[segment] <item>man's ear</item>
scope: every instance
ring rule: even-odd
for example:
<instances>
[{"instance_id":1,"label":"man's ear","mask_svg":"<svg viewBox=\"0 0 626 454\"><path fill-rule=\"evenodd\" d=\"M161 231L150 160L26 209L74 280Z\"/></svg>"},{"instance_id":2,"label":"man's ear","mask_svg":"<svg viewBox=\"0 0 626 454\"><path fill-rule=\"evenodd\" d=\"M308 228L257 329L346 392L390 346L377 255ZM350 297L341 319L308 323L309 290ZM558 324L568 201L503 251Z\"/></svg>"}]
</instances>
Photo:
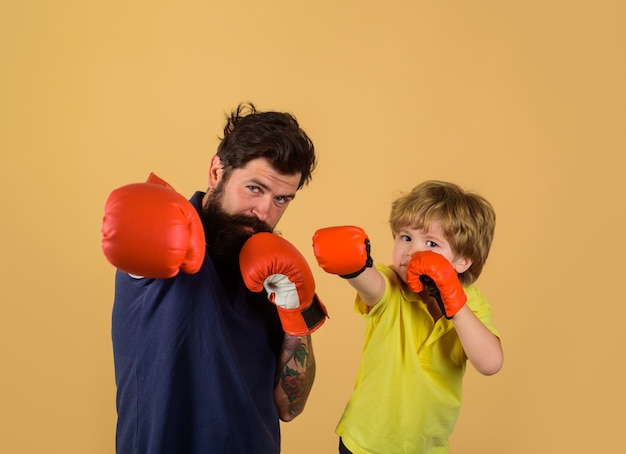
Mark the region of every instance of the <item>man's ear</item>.
<instances>
[{"instance_id":1,"label":"man's ear","mask_svg":"<svg viewBox=\"0 0 626 454\"><path fill-rule=\"evenodd\" d=\"M214 155L211 161L209 169L208 180L208 188L215 188L221 179L223 175L224 170L220 158L216 155Z\"/></svg>"},{"instance_id":2,"label":"man's ear","mask_svg":"<svg viewBox=\"0 0 626 454\"><path fill-rule=\"evenodd\" d=\"M454 267L458 274L460 274L468 270L470 266L471 266L473 262L469 259L465 257L461 257L456 259L453 263Z\"/></svg>"}]
</instances>

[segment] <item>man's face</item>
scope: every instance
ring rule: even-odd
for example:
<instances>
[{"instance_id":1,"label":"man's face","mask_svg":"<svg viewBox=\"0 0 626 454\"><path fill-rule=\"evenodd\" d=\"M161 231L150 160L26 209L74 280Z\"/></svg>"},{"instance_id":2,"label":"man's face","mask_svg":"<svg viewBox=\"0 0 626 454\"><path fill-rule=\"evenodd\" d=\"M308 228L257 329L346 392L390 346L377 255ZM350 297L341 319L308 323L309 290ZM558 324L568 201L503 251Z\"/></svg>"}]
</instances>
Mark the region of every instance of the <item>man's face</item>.
<instances>
[{"instance_id":1,"label":"man's face","mask_svg":"<svg viewBox=\"0 0 626 454\"><path fill-rule=\"evenodd\" d=\"M209 181L212 188L205 198L202 215L207 243L212 256L224 259L231 255L236 258L244 242L254 233L273 230L289 204L295 196L300 180L300 174L284 175L277 173L265 159L256 159L251 161L244 167L232 170L229 175L224 176L219 159L213 159Z\"/></svg>"},{"instance_id":2,"label":"man's face","mask_svg":"<svg viewBox=\"0 0 626 454\"><path fill-rule=\"evenodd\" d=\"M252 216L274 228L289 204L294 199L300 180L301 174L285 175L278 173L265 159L259 158L249 162L244 167L232 170L229 176L217 173L216 184L222 185L222 209L229 214L241 214ZM213 164L219 168L219 160Z\"/></svg>"}]
</instances>

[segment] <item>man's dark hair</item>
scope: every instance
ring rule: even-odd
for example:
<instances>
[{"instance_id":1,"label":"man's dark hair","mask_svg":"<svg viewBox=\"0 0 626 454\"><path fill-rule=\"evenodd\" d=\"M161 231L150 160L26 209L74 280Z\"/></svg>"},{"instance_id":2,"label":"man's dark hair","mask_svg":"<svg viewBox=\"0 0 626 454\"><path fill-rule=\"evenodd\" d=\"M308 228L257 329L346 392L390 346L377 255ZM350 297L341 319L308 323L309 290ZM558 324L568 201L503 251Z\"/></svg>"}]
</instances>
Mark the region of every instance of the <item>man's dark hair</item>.
<instances>
[{"instance_id":1,"label":"man's dark hair","mask_svg":"<svg viewBox=\"0 0 626 454\"><path fill-rule=\"evenodd\" d=\"M298 189L309 183L316 165L316 157L313 143L304 131L300 127L295 117L288 113L271 111L259 112L252 103L242 103L226 117L227 122L224 128L224 134L216 152L224 168L225 176L234 169L242 167L255 158L265 158L280 174L291 175L301 172L301 177Z\"/></svg>"}]
</instances>

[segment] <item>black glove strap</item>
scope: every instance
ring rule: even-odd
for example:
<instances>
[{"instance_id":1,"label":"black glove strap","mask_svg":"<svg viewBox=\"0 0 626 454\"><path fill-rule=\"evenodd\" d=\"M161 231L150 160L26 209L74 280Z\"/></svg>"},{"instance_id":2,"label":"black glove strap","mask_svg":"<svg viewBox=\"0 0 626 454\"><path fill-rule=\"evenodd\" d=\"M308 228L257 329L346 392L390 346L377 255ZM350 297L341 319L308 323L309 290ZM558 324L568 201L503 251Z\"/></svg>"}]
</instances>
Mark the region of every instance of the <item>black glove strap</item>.
<instances>
[{"instance_id":1,"label":"black glove strap","mask_svg":"<svg viewBox=\"0 0 626 454\"><path fill-rule=\"evenodd\" d=\"M421 275L419 278L426 288L427 288L429 295L435 299L444 317L449 320L452 318L447 316L445 308L439 291L433 280L429 276L425 275Z\"/></svg>"},{"instance_id":2,"label":"black glove strap","mask_svg":"<svg viewBox=\"0 0 626 454\"><path fill-rule=\"evenodd\" d=\"M315 293L312 303L305 309L301 311L302 316L309 330L312 330L322 323L327 316L327 311Z\"/></svg>"}]
</instances>

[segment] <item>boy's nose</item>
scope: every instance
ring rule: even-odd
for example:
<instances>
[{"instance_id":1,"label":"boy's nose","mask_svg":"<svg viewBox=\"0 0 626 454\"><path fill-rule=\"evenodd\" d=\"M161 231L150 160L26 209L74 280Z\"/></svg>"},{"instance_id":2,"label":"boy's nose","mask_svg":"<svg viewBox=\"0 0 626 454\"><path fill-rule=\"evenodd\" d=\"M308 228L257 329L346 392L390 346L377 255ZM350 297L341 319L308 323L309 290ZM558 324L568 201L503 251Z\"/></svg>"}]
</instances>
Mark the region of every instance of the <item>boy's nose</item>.
<instances>
[{"instance_id":1,"label":"boy's nose","mask_svg":"<svg viewBox=\"0 0 626 454\"><path fill-rule=\"evenodd\" d=\"M424 247L413 246L407 251L407 255L409 256L413 256L415 253L420 252L422 252L427 249Z\"/></svg>"}]
</instances>

